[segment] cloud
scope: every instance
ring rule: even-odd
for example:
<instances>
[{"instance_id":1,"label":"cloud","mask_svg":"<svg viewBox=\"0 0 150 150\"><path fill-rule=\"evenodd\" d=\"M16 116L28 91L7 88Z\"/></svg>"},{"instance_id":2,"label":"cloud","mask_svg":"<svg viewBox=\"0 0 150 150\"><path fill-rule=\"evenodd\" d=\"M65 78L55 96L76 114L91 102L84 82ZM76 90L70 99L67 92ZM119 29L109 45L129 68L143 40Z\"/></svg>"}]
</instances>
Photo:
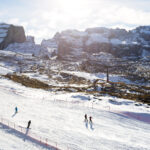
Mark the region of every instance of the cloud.
<instances>
[{"instance_id":1,"label":"cloud","mask_svg":"<svg viewBox=\"0 0 150 150\"><path fill-rule=\"evenodd\" d=\"M29 1L21 0L17 10L17 2L15 8L11 8L8 4L8 9L4 8L2 10L0 5L0 8L2 11L7 10L5 13L0 14L0 19L5 22L25 26L26 34L35 36L39 42L43 38L51 38L56 32L68 29L74 29L85 30L86 28L103 26L115 28L113 27L125 27L126 29L130 29L140 25L150 25L150 13L149 9L150 1L144 0L134 0L130 1L122 0L78 0L32 0ZM21 1L23 6L21 8ZM16 1L18 0L13 0Z\"/></svg>"},{"instance_id":2,"label":"cloud","mask_svg":"<svg viewBox=\"0 0 150 150\"><path fill-rule=\"evenodd\" d=\"M108 9L102 8L99 10L94 9L86 12L80 13L83 15L79 15L71 14L61 11L57 10L58 9L51 11L40 11L36 12L32 19L28 21L28 24L33 31L34 29L34 33L31 34L34 35L38 38L49 38L53 36L57 31L61 32L60 31L68 29L76 29L83 30L89 27L95 27L100 26L113 27L118 25L118 27L133 28L140 25L149 25L150 23L150 13L148 12L144 12L140 10L136 10L131 8L115 6L110 6L112 7L108 7ZM41 30L44 30L42 34Z\"/></svg>"}]
</instances>

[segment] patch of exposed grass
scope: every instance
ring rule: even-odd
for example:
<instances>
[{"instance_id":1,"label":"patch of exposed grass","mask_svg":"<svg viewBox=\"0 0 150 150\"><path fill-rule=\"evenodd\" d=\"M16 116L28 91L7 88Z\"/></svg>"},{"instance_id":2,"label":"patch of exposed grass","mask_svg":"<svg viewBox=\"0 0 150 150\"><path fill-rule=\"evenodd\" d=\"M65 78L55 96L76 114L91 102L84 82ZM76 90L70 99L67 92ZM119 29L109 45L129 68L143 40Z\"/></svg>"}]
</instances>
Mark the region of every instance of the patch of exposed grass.
<instances>
[{"instance_id":1,"label":"patch of exposed grass","mask_svg":"<svg viewBox=\"0 0 150 150\"><path fill-rule=\"evenodd\" d=\"M52 86L45 83L41 81L36 79L32 79L24 75L10 74L5 75L3 76L13 81L21 84L27 87L35 88L46 89L44 90L53 89L55 91L59 91L74 92L80 92L85 91L89 88L87 87L81 87L65 86Z\"/></svg>"},{"instance_id":2,"label":"patch of exposed grass","mask_svg":"<svg viewBox=\"0 0 150 150\"><path fill-rule=\"evenodd\" d=\"M24 75L9 74L3 76L9 79L18 83L20 83L25 86L28 87L35 88L48 89L49 87L49 85L40 81L36 79L32 79Z\"/></svg>"},{"instance_id":3,"label":"patch of exposed grass","mask_svg":"<svg viewBox=\"0 0 150 150\"><path fill-rule=\"evenodd\" d=\"M150 89L149 87L134 85L127 84L119 82L110 82L110 87L105 87L105 85L102 86L104 87L103 90L100 92L104 94L109 94L109 95L118 97L119 98L129 99L132 100L139 101L141 102L150 104Z\"/></svg>"}]
</instances>

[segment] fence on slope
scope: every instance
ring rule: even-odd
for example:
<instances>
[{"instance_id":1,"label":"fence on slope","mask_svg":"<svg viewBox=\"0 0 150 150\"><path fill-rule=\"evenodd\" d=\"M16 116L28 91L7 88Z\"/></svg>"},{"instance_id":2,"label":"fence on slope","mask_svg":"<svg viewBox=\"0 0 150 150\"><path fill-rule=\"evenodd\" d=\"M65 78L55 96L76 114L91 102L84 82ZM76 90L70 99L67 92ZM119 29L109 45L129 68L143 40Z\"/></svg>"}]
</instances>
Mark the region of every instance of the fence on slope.
<instances>
[{"instance_id":1,"label":"fence on slope","mask_svg":"<svg viewBox=\"0 0 150 150\"><path fill-rule=\"evenodd\" d=\"M150 124L150 121L144 121L141 116L137 114L138 115L132 115L132 112L125 112L119 111L112 109L110 105L106 106L101 106L96 104L98 103L90 102L89 100L89 103L85 102L76 101L70 100L69 102L66 98L66 100L57 99L54 99L54 103L60 104L65 103L65 107L66 106L67 106L66 104L73 104L70 106L76 106L74 105L79 106L85 107L91 109L95 109L102 110L113 113L124 116L125 117L131 118L134 119L145 122Z\"/></svg>"},{"instance_id":2,"label":"fence on slope","mask_svg":"<svg viewBox=\"0 0 150 150\"><path fill-rule=\"evenodd\" d=\"M21 126L17 125L14 123L6 119L2 118L0 118L0 122L1 124L6 126L28 137L33 141L49 149L58 150L64 149L65 150L71 150L71 148L70 147L65 145L66 144L63 144L56 142L44 137L39 136L31 131L32 130L30 130L27 135L27 129ZM72 104L71 107L77 105L75 106L80 106L85 107L91 109L96 109L103 110L109 112L114 113L125 116L126 117L128 117L133 118L131 117L127 114L125 114L121 112L111 109L111 107L109 106L101 106L103 107L98 106L92 102L93 103L89 102L90 103L75 101L71 101L56 99L55 98L52 102L59 104L60 104L64 103L66 107L66 104ZM140 120L140 118L139 116L136 118L134 119Z\"/></svg>"},{"instance_id":3,"label":"fence on slope","mask_svg":"<svg viewBox=\"0 0 150 150\"><path fill-rule=\"evenodd\" d=\"M18 125L13 122L10 121L1 117L0 120L0 124L8 128L13 130L13 131L17 132L22 135L24 139L30 140L30 141L40 145L41 146L48 149L53 150L72 150L69 147L64 144L59 143L51 140L45 137L40 136L32 132L31 130L24 127Z\"/></svg>"},{"instance_id":4,"label":"fence on slope","mask_svg":"<svg viewBox=\"0 0 150 150\"><path fill-rule=\"evenodd\" d=\"M18 125L13 122L9 121L9 120L2 117L0 117L0 124L13 130L17 132L18 132L23 135L25 139L27 138L29 140L42 146L43 146L48 149L53 150L62 150L60 149L67 150L71 150L71 147L67 146L69 145L59 143L51 140L45 137L42 137L34 133L29 129L28 131L27 128ZM56 99L52 102L56 103L58 102L60 104L64 103L66 107L66 103L70 104L68 105L72 104L72 106L76 106L74 105L80 106L78 105L94 109L94 105L89 103L90 104L83 103L72 101L60 100ZM110 107L105 107L106 110L107 108L110 112Z\"/></svg>"}]
</instances>

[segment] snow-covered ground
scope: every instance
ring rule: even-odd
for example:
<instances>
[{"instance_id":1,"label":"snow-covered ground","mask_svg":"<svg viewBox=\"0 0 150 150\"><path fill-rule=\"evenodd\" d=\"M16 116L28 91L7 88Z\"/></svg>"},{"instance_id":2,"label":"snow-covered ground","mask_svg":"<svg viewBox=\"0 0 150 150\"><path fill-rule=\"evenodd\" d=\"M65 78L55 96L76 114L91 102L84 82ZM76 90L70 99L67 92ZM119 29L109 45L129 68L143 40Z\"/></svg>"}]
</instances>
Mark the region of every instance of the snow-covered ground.
<instances>
[{"instance_id":1,"label":"snow-covered ground","mask_svg":"<svg viewBox=\"0 0 150 150\"><path fill-rule=\"evenodd\" d=\"M65 73L77 76L77 77L81 77L87 79L85 80L89 80L93 82L94 80L99 79L103 81L106 81L107 79L106 74L102 73L95 73L97 74L93 73L94 74L90 73L77 71L67 71L63 70L65 71L61 71L61 73ZM23 73L23 75L25 75L31 78L37 79L46 83L51 84L49 85L61 86L68 85L68 83L58 83L54 80L52 79L56 77L56 76L58 77L62 77L59 74L60 73L56 70L53 70L59 73L56 75L53 75L53 78L50 78L46 75L41 74L37 73ZM110 76L109 74L109 80L113 82L123 82L127 84L135 84L135 83L127 79L122 76L116 75L111 74ZM86 86L88 86L84 84L78 85L80 84L72 84L70 85L76 87L83 86L81 87Z\"/></svg>"},{"instance_id":2,"label":"snow-covered ground","mask_svg":"<svg viewBox=\"0 0 150 150\"><path fill-rule=\"evenodd\" d=\"M0 66L0 74L4 74L15 72L25 71L28 72L23 74L26 75L32 78L38 79L52 85L57 85L59 84L55 82L57 81L52 79L54 78L50 78L45 74L38 73L38 71L35 73L32 72L34 71L28 68L30 68L34 66L38 68L39 69L41 65L44 69L44 65L48 67L48 63L51 63L49 62L39 61L41 60L37 58L39 57L35 57L30 53L26 53L23 51L17 49L19 48L14 49L13 47L12 49L14 50L8 50L9 48L6 50L0 50L0 59L1 57ZM107 81L106 80L106 74L102 73L89 73L81 71L73 71L64 70L60 71L62 72L78 76L78 77L82 77L88 80L92 80L91 81L98 79ZM110 74L109 76L109 80L113 82L123 82L127 84L129 84L144 85L149 86L149 83L142 83L138 81L132 81L128 79L124 76L120 75ZM53 71L57 73L58 73L57 76L61 77L59 74L58 68L57 64L56 66L49 68ZM31 44L32 46L32 43L27 43L29 44L23 43L24 46L21 46L23 49L25 45L27 46ZM140 68L147 69L147 67L142 68L142 64ZM25 65L21 67L21 64L23 64ZM54 77L56 77L56 75L52 75ZM26 47L27 49L28 51L28 47ZM102 57L104 55L103 53ZM60 85L62 84L60 83L59 83ZM13 45L15 45L14 43ZM9 46L11 47L11 45ZM76 86L75 84L74 86Z\"/></svg>"},{"instance_id":3,"label":"snow-covered ground","mask_svg":"<svg viewBox=\"0 0 150 150\"><path fill-rule=\"evenodd\" d=\"M119 114L119 112L128 112L146 116L149 120L150 114L150 109L145 105L135 106L135 102L127 100L110 97L95 97L91 95L87 95L82 93L54 93L49 91L45 91L38 89L27 88L4 78L0 78L0 116L9 120L21 126L26 127L29 120L33 121L31 122L31 131L32 132L39 136L47 138L52 141L57 142L58 146L64 150L68 148L72 150L130 150L128 149L137 150L150 150L150 125L143 121L141 121ZM29 149L43 149L38 145L36 145L30 141L23 141L23 137L16 134L12 134L12 131L7 131L0 126L0 149L16 149L20 150ZM90 126L86 127L84 120L84 116L85 112L89 116L93 116L93 129L90 128ZM17 105L18 109L18 113L14 116L14 109ZM94 109L91 108L92 104ZM109 113L109 107L111 111Z\"/></svg>"},{"instance_id":4,"label":"snow-covered ground","mask_svg":"<svg viewBox=\"0 0 150 150\"><path fill-rule=\"evenodd\" d=\"M0 66L0 75L6 75L8 73L12 73L13 71L2 66Z\"/></svg>"},{"instance_id":5,"label":"snow-covered ground","mask_svg":"<svg viewBox=\"0 0 150 150\"><path fill-rule=\"evenodd\" d=\"M106 74L102 73L98 73L94 74L93 72L93 74L91 73L75 71L62 71L69 74L77 75L75 76L86 78L88 80L94 80L98 79L105 80L106 82L107 78ZM113 82L125 82L127 84L133 84L133 82L121 76L117 75L110 74L109 76L109 80Z\"/></svg>"},{"instance_id":6,"label":"snow-covered ground","mask_svg":"<svg viewBox=\"0 0 150 150\"><path fill-rule=\"evenodd\" d=\"M34 150L45 149L40 146L35 144L30 141L24 141L24 137L23 136L21 137L16 133L12 131L7 128L3 128L2 124L1 126L0 124L0 149L3 150Z\"/></svg>"}]
</instances>

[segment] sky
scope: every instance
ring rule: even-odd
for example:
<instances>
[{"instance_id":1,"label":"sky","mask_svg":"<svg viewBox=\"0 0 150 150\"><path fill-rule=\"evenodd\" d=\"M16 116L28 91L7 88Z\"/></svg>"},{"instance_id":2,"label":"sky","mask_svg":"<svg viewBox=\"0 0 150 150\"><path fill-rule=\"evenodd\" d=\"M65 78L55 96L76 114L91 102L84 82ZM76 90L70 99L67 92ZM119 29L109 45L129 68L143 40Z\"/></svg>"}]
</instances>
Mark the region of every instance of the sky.
<instances>
[{"instance_id":1,"label":"sky","mask_svg":"<svg viewBox=\"0 0 150 150\"><path fill-rule=\"evenodd\" d=\"M83 31L88 28L95 27L102 27L117 28L115 27L124 28L129 30L141 25L150 25L150 0L0 0L0 22L10 23L16 25L21 25L24 27L26 35L33 35L38 43L43 39L48 39L53 37L56 32L60 32L64 30L71 29L75 29Z\"/></svg>"}]
</instances>

